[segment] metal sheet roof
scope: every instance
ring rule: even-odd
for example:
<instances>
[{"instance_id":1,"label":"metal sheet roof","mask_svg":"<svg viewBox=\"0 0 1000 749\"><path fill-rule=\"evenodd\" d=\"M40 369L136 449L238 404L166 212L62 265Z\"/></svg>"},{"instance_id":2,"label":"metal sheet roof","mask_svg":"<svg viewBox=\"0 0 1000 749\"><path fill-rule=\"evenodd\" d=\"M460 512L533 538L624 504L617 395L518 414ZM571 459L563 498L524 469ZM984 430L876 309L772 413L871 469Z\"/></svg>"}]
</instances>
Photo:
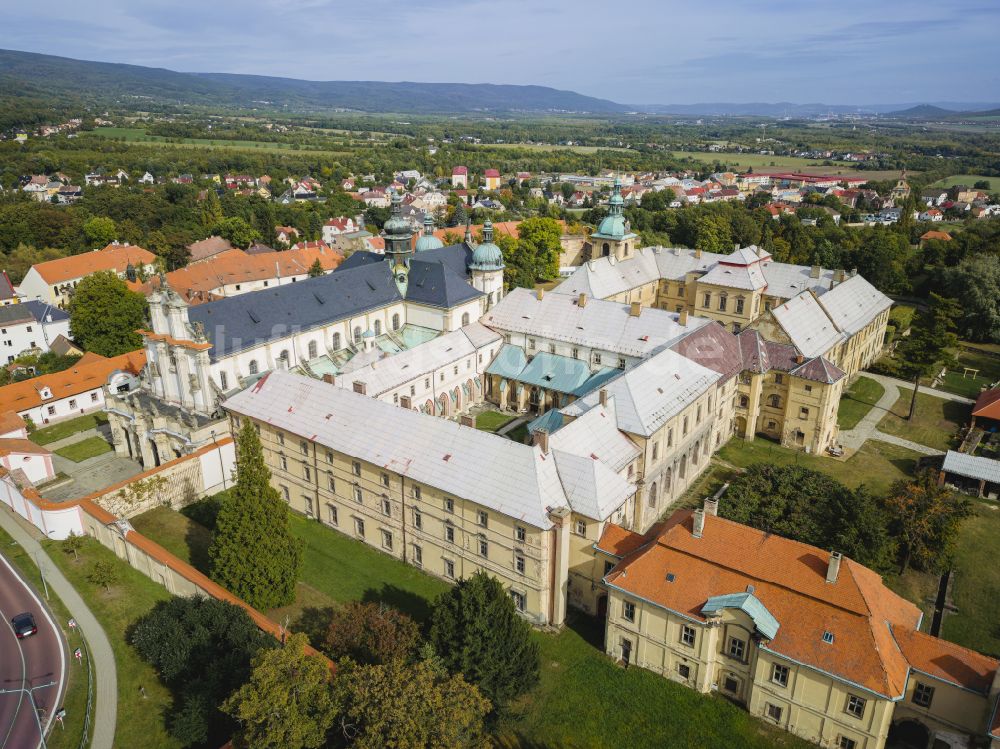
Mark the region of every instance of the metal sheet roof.
<instances>
[{"instance_id":1,"label":"metal sheet roof","mask_svg":"<svg viewBox=\"0 0 1000 749\"><path fill-rule=\"evenodd\" d=\"M840 330L851 335L861 330L880 314L892 306L892 300L883 294L861 276L853 276L817 298L819 303Z\"/></svg>"},{"instance_id":2,"label":"metal sheet roof","mask_svg":"<svg viewBox=\"0 0 1000 749\"><path fill-rule=\"evenodd\" d=\"M793 344L805 357L810 358L824 355L833 347L845 339L844 334L840 332L814 296L810 293L804 292L790 299L772 310L772 315L784 330Z\"/></svg>"},{"instance_id":3,"label":"metal sheet roof","mask_svg":"<svg viewBox=\"0 0 1000 749\"><path fill-rule=\"evenodd\" d=\"M942 468L947 473L953 473L964 477L996 483L1000 483L1000 461L988 458L970 455L949 450L946 454Z\"/></svg>"},{"instance_id":4,"label":"metal sheet roof","mask_svg":"<svg viewBox=\"0 0 1000 749\"><path fill-rule=\"evenodd\" d=\"M744 611L752 620L756 629L769 640L773 640L777 634L780 624L759 599L749 592L722 595L710 597L700 611L704 614L711 615L728 608L735 608Z\"/></svg>"},{"instance_id":5,"label":"metal sheet roof","mask_svg":"<svg viewBox=\"0 0 1000 749\"><path fill-rule=\"evenodd\" d=\"M594 519L603 520L610 516L635 493L636 487L594 457L576 455L552 449L552 455L556 462L558 473L571 508L578 513Z\"/></svg>"}]
</instances>

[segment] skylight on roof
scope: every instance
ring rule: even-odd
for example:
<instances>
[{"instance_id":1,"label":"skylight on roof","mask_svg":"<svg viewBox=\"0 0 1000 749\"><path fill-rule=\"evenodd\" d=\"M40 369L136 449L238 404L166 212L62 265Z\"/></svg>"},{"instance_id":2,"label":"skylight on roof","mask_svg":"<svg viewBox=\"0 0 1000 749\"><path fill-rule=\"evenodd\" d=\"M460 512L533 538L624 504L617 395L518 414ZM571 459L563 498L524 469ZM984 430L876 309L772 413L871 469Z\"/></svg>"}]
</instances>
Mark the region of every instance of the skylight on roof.
<instances>
[{"instance_id":1,"label":"skylight on roof","mask_svg":"<svg viewBox=\"0 0 1000 749\"><path fill-rule=\"evenodd\" d=\"M671 583L674 582L676 578L674 573L667 573L666 577L666 581Z\"/></svg>"},{"instance_id":2,"label":"skylight on roof","mask_svg":"<svg viewBox=\"0 0 1000 749\"><path fill-rule=\"evenodd\" d=\"M831 644L834 642L834 634L829 631L824 631L822 638L824 643Z\"/></svg>"}]
</instances>

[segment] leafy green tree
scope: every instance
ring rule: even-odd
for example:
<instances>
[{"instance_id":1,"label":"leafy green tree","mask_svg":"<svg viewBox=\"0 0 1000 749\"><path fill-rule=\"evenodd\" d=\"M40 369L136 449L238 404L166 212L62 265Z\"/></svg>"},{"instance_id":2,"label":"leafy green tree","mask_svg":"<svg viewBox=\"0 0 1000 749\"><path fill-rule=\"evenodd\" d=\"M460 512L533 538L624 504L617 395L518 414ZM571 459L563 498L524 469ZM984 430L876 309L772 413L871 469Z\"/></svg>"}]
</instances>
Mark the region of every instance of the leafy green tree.
<instances>
[{"instance_id":1,"label":"leafy green tree","mask_svg":"<svg viewBox=\"0 0 1000 749\"><path fill-rule=\"evenodd\" d=\"M914 383L907 420L911 420L915 411L916 397L921 380L934 374L940 366L954 366L955 360L951 350L957 345L956 322L961 313L961 308L955 300L943 297L932 292L928 306L920 314L912 326L910 335L902 340L897 350L898 356L901 361L901 371L903 375L911 378Z\"/></svg>"},{"instance_id":2,"label":"leafy green tree","mask_svg":"<svg viewBox=\"0 0 1000 749\"><path fill-rule=\"evenodd\" d=\"M751 465L731 483L719 506L720 516L755 528L823 548L833 549L873 569L885 572L891 564L894 548L878 501L863 486L852 490L828 475L796 465L779 466L763 463Z\"/></svg>"},{"instance_id":3,"label":"leafy green tree","mask_svg":"<svg viewBox=\"0 0 1000 749\"><path fill-rule=\"evenodd\" d=\"M206 196L201 202L201 213L200 218L202 226L205 230L210 230L221 222L224 218L222 206L217 193L213 188L206 191Z\"/></svg>"},{"instance_id":4,"label":"leafy green tree","mask_svg":"<svg viewBox=\"0 0 1000 749\"><path fill-rule=\"evenodd\" d=\"M451 673L462 673L469 682L476 685L495 707L501 708L510 700L532 688L538 682L540 662L538 644L531 636L531 626L519 615L511 598L497 579L479 570L438 597L433 608L429 640Z\"/></svg>"},{"instance_id":5,"label":"leafy green tree","mask_svg":"<svg viewBox=\"0 0 1000 749\"><path fill-rule=\"evenodd\" d=\"M118 228L114 220L106 216L96 216L84 222L83 229L88 245L95 247L102 248L118 238Z\"/></svg>"},{"instance_id":6,"label":"leafy green tree","mask_svg":"<svg viewBox=\"0 0 1000 749\"><path fill-rule=\"evenodd\" d=\"M302 564L302 542L291 534L287 508L270 482L271 475L264 461L261 444L253 423L246 419L237 437L236 484L223 502L218 514L209 551L212 578L255 608L268 609L289 604L294 600L296 582L300 576Z\"/></svg>"},{"instance_id":7,"label":"leafy green tree","mask_svg":"<svg viewBox=\"0 0 1000 749\"><path fill-rule=\"evenodd\" d=\"M491 745L484 727L484 719L490 710L490 702L460 674L449 675L445 668L431 659L409 664L399 659L383 664L358 665L342 660L333 684L340 715L339 724L346 745L356 749L380 749L385 746L400 749L435 749L439 747L453 747L457 749L485 749Z\"/></svg>"},{"instance_id":8,"label":"leafy green tree","mask_svg":"<svg viewBox=\"0 0 1000 749\"><path fill-rule=\"evenodd\" d=\"M78 553L82 548L85 542L86 536L83 534L78 534L71 531L68 537L62 542L62 549L67 553L72 553L75 561L79 561Z\"/></svg>"},{"instance_id":9,"label":"leafy green tree","mask_svg":"<svg viewBox=\"0 0 1000 749\"><path fill-rule=\"evenodd\" d=\"M239 725L232 739L236 749L311 749L325 746L327 734L335 720L335 707L330 682L330 668L323 657L306 653L307 637L299 633L291 635L283 647L261 651L254 659L250 680L230 696L222 705L221 710L232 717Z\"/></svg>"},{"instance_id":10,"label":"leafy green tree","mask_svg":"<svg viewBox=\"0 0 1000 749\"><path fill-rule=\"evenodd\" d=\"M261 239L260 233L255 229L243 218L234 216L226 218L214 225L211 232L228 240L236 247L245 248L250 246L253 242Z\"/></svg>"},{"instance_id":11,"label":"leafy green tree","mask_svg":"<svg viewBox=\"0 0 1000 749\"><path fill-rule=\"evenodd\" d=\"M944 270L943 286L949 296L962 299L961 312L958 327L963 337L977 341L1000 343L1000 255L981 254L963 260L958 266Z\"/></svg>"},{"instance_id":12,"label":"leafy green tree","mask_svg":"<svg viewBox=\"0 0 1000 749\"><path fill-rule=\"evenodd\" d=\"M722 215L704 215L697 219L696 228L697 234L694 246L706 252L724 253L732 250L733 245L731 231L728 221Z\"/></svg>"},{"instance_id":13,"label":"leafy green tree","mask_svg":"<svg viewBox=\"0 0 1000 749\"><path fill-rule=\"evenodd\" d=\"M537 278L541 279L550 280L558 276L562 230L559 224L555 219L544 217L533 217L522 221L518 228L518 238L519 252L525 254L530 257Z\"/></svg>"},{"instance_id":14,"label":"leafy green tree","mask_svg":"<svg viewBox=\"0 0 1000 749\"><path fill-rule=\"evenodd\" d=\"M411 618L395 609L378 603L351 602L334 611L330 621L322 650L334 660L348 657L361 664L378 664L398 660L406 660L413 654L419 644L420 634L418 626Z\"/></svg>"},{"instance_id":15,"label":"leafy green tree","mask_svg":"<svg viewBox=\"0 0 1000 749\"><path fill-rule=\"evenodd\" d=\"M94 564L87 578L92 584L104 587L106 591L110 590L111 586L116 584L120 579L118 567L112 562L107 560L100 560Z\"/></svg>"},{"instance_id":16,"label":"leafy green tree","mask_svg":"<svg viewBox=\"0 0 1000 749\"><path fill-rule=\"evenodd\" d=\"M892 533L899 538L900 562L900 575L910 566L927 571L939 571L947 567L952 555L961 521L973 514L972 502L938 483L938 470L928 469L921 472L914 478L899 480L891 486L884 504Z\"/></svg>"},{"instance_id":17,"label":"leafy green tree","mask_svg":"<svg viewBox=\"0 0 1000 749\"><path fill-rule=\"evenodd\" d=\"M69 306L71 336L83 349L108 357L116 356L139 348L142 344L141 336L136 331L146 326L147 304L144 296L129 289L124 281L111 271L103 271L84 277L74 289Z\"/></svg>"},{"instance_id":18,"label":"leafy green tree","mask_svg":"<svg viewBox=\"0 0 1000 749\"><path fill-rule=\"evenodd\" d=\"M310 267L308 271L308 276L312 278L318 277L324 275L325 271L322 264L318 258L316 258Z\"/></svg>"},{"instance_id":19,"label":"leafy green tree","mask_svg":"<svg viewBox=\"0 0 1000 749\"><path fill-rule=\"evenodd\" d=\"M275 640L261 631L243 608L217 599L196 596L188 598L175 597L158 604L135 624L129 634L129 641L141 658L154 667L163 683L178 696L167 717L168 729L184 746L202 745L221 746L233 732L235 724L217 708L233 691L244 684L250 676L252 659L259 651L276 645Z\"/></svg>"},{"instance_id":20,"label":"leafy green tree","mask_svg":"<svg viewBox=\"0 0 1000 749\"><path fill-rule=\"evenodd\" d=\"M468 214L465 206L464 201L460 201L455 207L449 226L461 228L465 226L468 221Z\"/></svg>"}]
</instances>

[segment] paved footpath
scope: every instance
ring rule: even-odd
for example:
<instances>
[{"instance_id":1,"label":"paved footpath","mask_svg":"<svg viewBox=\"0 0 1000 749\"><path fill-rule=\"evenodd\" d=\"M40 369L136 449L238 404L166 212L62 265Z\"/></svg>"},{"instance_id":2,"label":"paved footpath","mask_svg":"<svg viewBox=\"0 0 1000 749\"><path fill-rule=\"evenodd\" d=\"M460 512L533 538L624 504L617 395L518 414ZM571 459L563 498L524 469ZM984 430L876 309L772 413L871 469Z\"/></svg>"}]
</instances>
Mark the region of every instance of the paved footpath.
<instances>
[{"instance_id":1,"label":"paved footpath","mask_svg":"<svg viewBox=\"0 0 1000 749\"><path fill-rule=\"evenodd\" d=\"M872 439L900 446L919 453L930 456L943 455L944 451L929 447L897 436L884 433L877 430L871 436Z\"/></svg>"},{"instance_id":2,"label":"paved footpath","mask_svg":"<svg viewBox=\"0 0 1000 749\"><path fill-rule=\"evenodd\" d=\"M92 716L93 734L91 749L113 749L117 709L117 675L113 650L102 628L85 603L73 587L47 555L37 540L41 535L34 527L27 524L6 507L0 507L0 524L31 557L44 564L47 583L58 596L76 621L87 642L95 671L94 676L96 702Z\"/></svg>"}]
</instances>

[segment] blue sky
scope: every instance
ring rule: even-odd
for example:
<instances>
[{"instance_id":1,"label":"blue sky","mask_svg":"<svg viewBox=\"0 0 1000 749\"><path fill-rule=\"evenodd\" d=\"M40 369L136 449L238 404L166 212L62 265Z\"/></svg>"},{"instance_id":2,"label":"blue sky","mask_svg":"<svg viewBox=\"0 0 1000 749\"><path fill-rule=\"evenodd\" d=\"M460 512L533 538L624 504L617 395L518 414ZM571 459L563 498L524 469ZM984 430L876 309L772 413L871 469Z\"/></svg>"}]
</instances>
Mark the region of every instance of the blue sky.
<instances>
[{"instance_id":1,"label":"blue sky","mask_svg":"<svg viewBox=\"0 0 1000 749\"><path fill-rule=\"evenodd\" d=\"M670 103L776 101L843 103L1000 100L1000 67L996 55L1000 1L980 0L963 3L946 0L839 0L835 3L803 0L716 0L709 2L662 0L601 1L503 0L198 0L45 0L5 3L0 30L0 47L187 71L248 73L325 80L402 80L542 84L629 103Z\"/></svg>"}]
</instances>

